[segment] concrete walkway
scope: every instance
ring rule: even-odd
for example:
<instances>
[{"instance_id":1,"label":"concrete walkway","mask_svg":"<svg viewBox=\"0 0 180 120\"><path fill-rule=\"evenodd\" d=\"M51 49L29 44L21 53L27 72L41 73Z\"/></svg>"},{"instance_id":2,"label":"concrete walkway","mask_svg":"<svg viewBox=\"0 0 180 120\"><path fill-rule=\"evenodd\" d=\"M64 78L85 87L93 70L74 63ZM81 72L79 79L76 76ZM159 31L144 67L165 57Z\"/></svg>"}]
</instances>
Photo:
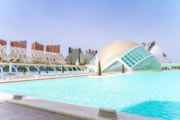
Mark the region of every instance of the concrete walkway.
<instances>
[{"instance_id":1,"label":"concrete walkway","mask_svg":"<svg viewBox=\"0 0 180 120\"><path fill-rule=\"evenodd\" d=\"M51 113L44 111L39 110L26 107L17 105L15 104L13 104L5 102L0 102L0 120L77 120L79 119L67 117L65 116L52 113Z\"/></svg>"},{"instance_id":2,"label":"concrete walkway","mask_svg":"<svg viewBox=\"0 0 180 120\"><path fill-rule=\"evenodd\" d=\"M9 99L3 102L4 106L4 108L0 106L2 109L3 110L7 108L9 112L10 111L15 113L12 113L18 117L17 119L18 120L20 120L18 118L26 118L22 120L33 120L33 118L35 118L39 120L81 120L99 120L97 114L98 116L98 109L89 107L76 105L65 103L52 101L41 99L30 97L23 97L23 99L19 100L17 100ZM141 116L118 112L118 114L117 112L118 120L158 120L156 119L150 118ZM4 116L8 118L9 116L8 114L4 114ZM47 116L45 119L42 117ZM6 120L10 120L12 119L4 119ZM16 119L14 119L12 120L16 120Z\"/></svg>"}]
</instances>

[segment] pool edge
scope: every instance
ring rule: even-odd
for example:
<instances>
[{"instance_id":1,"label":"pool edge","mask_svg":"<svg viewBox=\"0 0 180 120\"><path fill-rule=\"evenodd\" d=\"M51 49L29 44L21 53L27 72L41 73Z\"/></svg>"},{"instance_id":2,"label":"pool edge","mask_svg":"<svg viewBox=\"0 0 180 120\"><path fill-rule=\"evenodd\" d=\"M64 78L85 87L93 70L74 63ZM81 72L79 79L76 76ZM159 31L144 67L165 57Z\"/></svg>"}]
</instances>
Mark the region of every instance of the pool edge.
<instances>
[{"instance_id":1,"label":"pool edge","mask_svg":"<svg viewBox=\"0 0 180 120\"><path fill-rule=\"evenodd\" d=\"M39 109L37 110L45 111L51 113L67 116L72 118L76 118L82 120L97 120L98 109L96 108L89 107L77 105L67 103L51 101L43 99L28 97L27 98L20 100L5 100L6 102L22 106L27 107L34 109ZM118 120L146 120L158 120L160 119L146 117L137 115L130 114L126 113L118 112Z\"/></svg>"}]
</instances>

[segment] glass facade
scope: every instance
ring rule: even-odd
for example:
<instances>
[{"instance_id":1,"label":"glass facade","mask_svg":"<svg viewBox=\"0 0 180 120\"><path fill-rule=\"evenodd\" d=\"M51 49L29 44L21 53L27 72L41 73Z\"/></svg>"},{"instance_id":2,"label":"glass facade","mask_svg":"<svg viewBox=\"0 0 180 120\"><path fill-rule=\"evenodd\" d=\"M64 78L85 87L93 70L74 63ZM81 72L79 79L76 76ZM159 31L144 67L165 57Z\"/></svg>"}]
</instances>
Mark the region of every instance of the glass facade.
<instances>
[{"instance_id":1,"label":"glass facade","mask_svg":"<svg viewBox=\"0 0 180 120\"><path fill-rule=\"evenodd\" d=\"M133 49L126 54L121 58L129 67L133 67L135 65L139 62L143 60L145 58L149 56L151 56L151 55L148 51L143 48L144 47L138 46L140 47L137 47Z\"/></svg>"},{"instance_id":2,"label":"glass facade","mask_svg":"<svg viewBox=\"0 0 180 120\"><path fill-rule=\"evenodd\" d=\"M106 68L104 72L121 72L122 70L122 64L118 61L117 61L112 64L107 68ZM128 69L124 68L124 72L125 71Z\"/></svg>"},{"instance_id":3,"label":"glass facade","mask_svg":"<svg viewBox=\"0 0 180 120\"><path fill-rule=\"evenodd\" d=\"M161 70L161 65L154 56L151 56L149 57L143 61L139 63L132 68L134 71L161 71L162 69Z\"/></svg>"},{"instance_id":4,"label":"glass facade","mask_svg":"<svg viewBox=\"0 0 180 120\"><path fill-rule=\"evenodd\" d=\"M151 54L144 48L140 46L138 47L137 47L133 49L123 56L121 59L123 61L131 68L135 71L146 70L161 70L161 68L160 63L156 60L154 56L151 55L153 54Z\"/></svg>"}]
</instances>

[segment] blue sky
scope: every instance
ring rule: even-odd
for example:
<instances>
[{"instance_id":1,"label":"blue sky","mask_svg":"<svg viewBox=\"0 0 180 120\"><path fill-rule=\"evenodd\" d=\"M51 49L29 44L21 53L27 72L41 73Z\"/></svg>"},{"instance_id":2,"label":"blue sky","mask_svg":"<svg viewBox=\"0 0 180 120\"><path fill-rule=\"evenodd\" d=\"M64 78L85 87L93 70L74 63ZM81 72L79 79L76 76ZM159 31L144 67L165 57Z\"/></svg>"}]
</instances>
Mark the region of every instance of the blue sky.
<instances>
[{"instance_id":1,"label":"blue sky","mask_svg":"<svg viewBox=\"0 0 180 120\"><path fill-rule=\"evenodd\" d=\"M15 40L27 40L29 50L32 42L36 41L45 45L52 44L61 44L61 52L65 58L66 57L68 50L69 45L74 48L91 49L99 50L101 48L105 45L113 41L122 40L129 40L134 41L139 43L144 42L148 42L155 40L168 56L170 60L176 62L180 62L180 0L0 0L0 38L8 41Z\"/></svg>"}]
</instances>

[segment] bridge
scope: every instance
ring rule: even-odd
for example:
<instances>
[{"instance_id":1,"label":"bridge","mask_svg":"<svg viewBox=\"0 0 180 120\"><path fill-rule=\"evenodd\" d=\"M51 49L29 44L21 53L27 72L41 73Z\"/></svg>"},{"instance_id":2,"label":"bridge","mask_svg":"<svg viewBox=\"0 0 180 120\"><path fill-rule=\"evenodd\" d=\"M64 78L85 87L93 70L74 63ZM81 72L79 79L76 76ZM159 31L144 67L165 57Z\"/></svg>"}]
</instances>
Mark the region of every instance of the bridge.
<instances>
[{"instance_id":1,"label":"bridge","mask_svg":"<svg viewBox=\"0 0 180 120\"><path fill-rule=\"evenodd\" d=\"M54 64L35 64L19 63L0 63L0 72L2 72L3 74L4 70L10 71L8 72L12 72L13 69L16 72L18 72L19 69L21 69L21 71L24 70L28 72L31 72L32 69L36 71L46 70L48 69L52 69L55 73L58 69L58 71L62 71L64 68L64 71L80 71L85 69L85 66L77 65L67 65L59 64L61 65L56 64L58 65Z\"/></svg>"}]
</instances>

